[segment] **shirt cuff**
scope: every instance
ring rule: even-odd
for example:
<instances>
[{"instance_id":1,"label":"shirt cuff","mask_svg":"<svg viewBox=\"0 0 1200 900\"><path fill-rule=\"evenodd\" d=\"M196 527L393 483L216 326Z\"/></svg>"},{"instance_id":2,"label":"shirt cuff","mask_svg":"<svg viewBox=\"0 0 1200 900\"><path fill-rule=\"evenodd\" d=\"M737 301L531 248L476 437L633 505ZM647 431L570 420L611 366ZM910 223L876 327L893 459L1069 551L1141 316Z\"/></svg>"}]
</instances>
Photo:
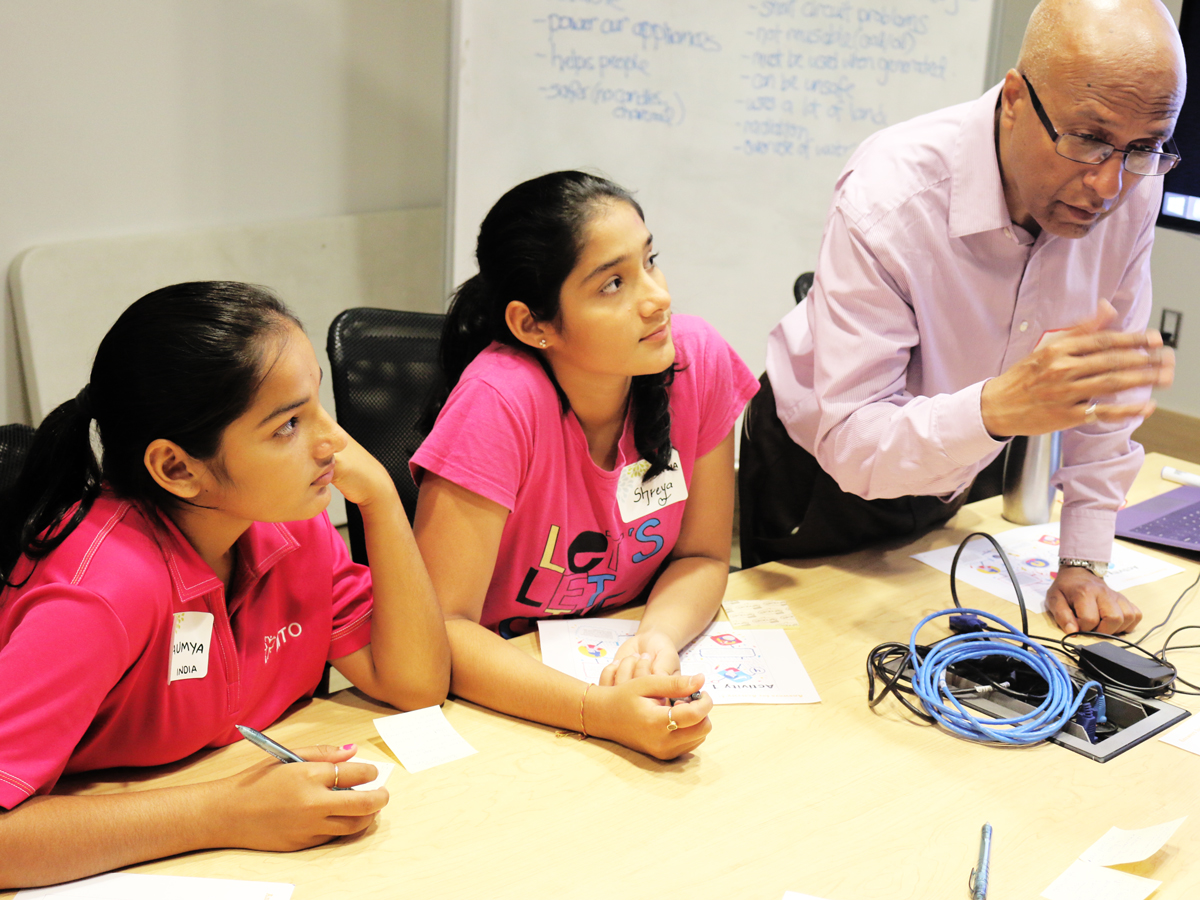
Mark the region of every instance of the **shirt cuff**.
<instances>
[{"instance_id":1,"label":"shirt cuff","mask_svg":"<svg viewBox=\"0 0 1200 900\"><path fill-rule=\"evenodd\" d=\"M368 608L364 613L357 618L343 625L332 633L331 645L327 660L331 662L357 651L371 642L371 618L372 608Z\"/></svg>"},{"instance_id":2,"label":"shirt cuff","mask_svg":"<svg viewBox=\"0 0 1200 900\"><path fill-rule=\"evenodd\" d=\"M944 396L944 402L939 404L936 419L937 437L947 456L952 462L961 467L973 466L1007 442L998 441L989 434L983 424L981 409L981 394L985 382L979 382L952 394Z\"/></svg>"},{"instance_id":3,"label":"shirt cuff","mask_svg":"<svg viewBox=\"0 0 1200 900\"><path fill-rule=\"evenodd\" d=\"M1061 514L1059 557L1082 559L1106 563L1111 560L1113 538L1115 532L1116 510L1110 510L1064 507Z\"/></svg>"},{"instance_id":4,"label":"shirt cuff","mask_svg":"<svg viewBox=\"0 0 1200 900\"><path fill-rule=\"evenodd\" d=\"M23 801L35 793L34 787L22 779L0 769L0 809L12 810Z\"/></svg>"}]
</instances>

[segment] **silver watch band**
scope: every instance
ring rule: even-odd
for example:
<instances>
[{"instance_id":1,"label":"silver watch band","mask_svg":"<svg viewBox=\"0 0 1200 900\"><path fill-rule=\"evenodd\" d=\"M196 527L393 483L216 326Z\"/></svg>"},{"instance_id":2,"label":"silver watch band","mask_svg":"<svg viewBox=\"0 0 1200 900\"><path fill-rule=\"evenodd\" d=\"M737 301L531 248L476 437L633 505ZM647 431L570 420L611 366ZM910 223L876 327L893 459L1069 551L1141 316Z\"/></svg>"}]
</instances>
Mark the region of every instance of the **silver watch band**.
<instances>
[{"instance_id":1,"label":"silver watch band","mask_svg":"<svg viewBox=\"0 0 1200 900\"><path fill-rule=\"evenodd\" d=\"M1066 567L1078 567L1087 569L1099 578L1104 578L1109 568L1109 563L1105 562L1074 558L1059 558L1059 565L1060 569Z\"/></svg>"}]
</instances>

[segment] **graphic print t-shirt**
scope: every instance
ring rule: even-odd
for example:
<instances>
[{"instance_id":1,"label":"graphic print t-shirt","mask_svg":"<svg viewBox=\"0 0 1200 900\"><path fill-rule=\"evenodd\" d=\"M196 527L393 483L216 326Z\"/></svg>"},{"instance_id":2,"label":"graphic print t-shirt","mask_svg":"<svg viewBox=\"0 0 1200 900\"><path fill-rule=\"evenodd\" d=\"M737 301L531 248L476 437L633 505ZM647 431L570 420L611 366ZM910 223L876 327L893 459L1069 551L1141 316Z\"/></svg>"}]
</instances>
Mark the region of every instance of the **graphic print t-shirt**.
<instances>
[{"instance_id":1,"label":"graphic print t-shirt","mask_svg":"<svg viewBox=\"0 0 1200 900\"><path fill-rule=\"evenodd\" d=\"M506 637L531 630L542 617L592 615L640 598L676 543L687 500L658 507L657 496L647 499L645 512L625 522L617 503L617 491L624 468L641 461L634 444L632 416L627 417L613 471L604 470L591 459L583 430L572 412L564 415L556 391L540 365L526 352L494 343L471 363L452 392L433 429L411 461L414 479L428 470L509 509L480 623ZM712 327L697 317L677 315L671 319L678 371L670 391L672 445L679 457L679 471L665 473L664 479L679 478L690 487L694 462L718 446L758 386L750 370Z\"/></svg>"}]
</instances>

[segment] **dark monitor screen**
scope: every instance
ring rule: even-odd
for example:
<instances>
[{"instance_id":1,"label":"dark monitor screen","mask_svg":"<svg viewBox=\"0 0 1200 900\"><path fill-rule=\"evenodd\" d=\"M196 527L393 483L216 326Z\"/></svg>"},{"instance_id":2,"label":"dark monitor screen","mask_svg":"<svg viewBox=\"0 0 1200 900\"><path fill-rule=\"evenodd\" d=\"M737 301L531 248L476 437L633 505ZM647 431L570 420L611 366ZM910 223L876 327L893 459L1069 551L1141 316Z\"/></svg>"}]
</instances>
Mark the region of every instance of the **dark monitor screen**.
<instances>
[{"instance_id":1,"label":"dark monitor screen","mask_svg":"<svg viewBox=\"0 0 1200 900\"><path fill-rule=\"evenodd\" d=\"M1190 82L1178 120L1174 137L1182 161L1165 176L1163 203L1157 222L1161 226L1200 233L1200 83L1200 0L1184 0L1180 21L1180 31L1189 73L1195 73Z\"/></svg>"}]
</instances>

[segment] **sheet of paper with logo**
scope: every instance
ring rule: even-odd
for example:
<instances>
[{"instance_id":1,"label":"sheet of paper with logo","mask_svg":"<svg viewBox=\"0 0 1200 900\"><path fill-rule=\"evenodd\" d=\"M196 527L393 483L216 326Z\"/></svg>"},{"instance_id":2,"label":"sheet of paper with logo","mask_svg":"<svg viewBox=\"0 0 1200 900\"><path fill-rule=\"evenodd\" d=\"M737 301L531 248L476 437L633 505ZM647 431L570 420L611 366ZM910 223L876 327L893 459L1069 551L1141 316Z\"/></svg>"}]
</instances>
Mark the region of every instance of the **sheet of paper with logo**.
<instances>
[{"instance_id":1,"label":"sheet of paper with logo","mask_svg":"<svg viewBox=\"0 0 1200 900\"><path fill-rule=\"evenodd\" d=\"M477 752L448 722L438 705L374 720L375 727L389 748L408 772L413 773L469 756Z\"/></svg>"},{"instance_id":2,"label":"sheet of paper with logo","mask_svg":"<svg viewBox=\"0 0 1200 900\"><path fill-rule=\"evenodd\" d=\"M786 601L780 600L724 600L722 606L729 620L729 624L733 629L750 628L776 628L797 627L799 624Z\"/></svg>"},{"instance_id":3,"label":"sheet of paper with logo","mask_svg":"<svg viewBox=\"0 0 1200 900\"><path fill-rule=\"evenodd\" d=\"M713 623L680 653L681 672L686 675L704 674L706 690L716 704L758 703L767 704L816 703L820 698L785 632L779 629L736 632L725 623ZM632 620L598 619L542 620L538 621L542 661L555 669L594 684L599 682L601 672L613 659L619 646L636 633L638 623Z\"/></svg>"},{"instance_id":4,"label":"sheet of paper with logo","mask_svg":"<svg viewBox=\"0 0 1200 900\"><path fill-rule=\"evenodd\" d=\"M221 879L123 873L110 873L68 883L44 888L21 890L16 896L25 900L140 900L161 900L166 897L175 900L290 900L295 886L289 884Z\"/></svg>"},{"instance_id":5,"label":"sheet of paper with logo","mask_svg":"<svg viewBox=\"0 0 1200 900\"><path fill-rule=\"evenodd\" d=\"M1028 609L1034 612L1044 612L1046 592L1058 571L1059 523L1019 527L993 535L1003 548L1020 586ZM970 542L963 551L956 570L958 580L971 584L1016 605L1017 600L1003 563L992 544L979 537ZM1117 591L1159 580L1183 571L1181 567L1114 543L1110 568L1105 580L1109 587ZM957 545L915 554L911 557L949 574Z\"/></svg>"}]
</instances>

